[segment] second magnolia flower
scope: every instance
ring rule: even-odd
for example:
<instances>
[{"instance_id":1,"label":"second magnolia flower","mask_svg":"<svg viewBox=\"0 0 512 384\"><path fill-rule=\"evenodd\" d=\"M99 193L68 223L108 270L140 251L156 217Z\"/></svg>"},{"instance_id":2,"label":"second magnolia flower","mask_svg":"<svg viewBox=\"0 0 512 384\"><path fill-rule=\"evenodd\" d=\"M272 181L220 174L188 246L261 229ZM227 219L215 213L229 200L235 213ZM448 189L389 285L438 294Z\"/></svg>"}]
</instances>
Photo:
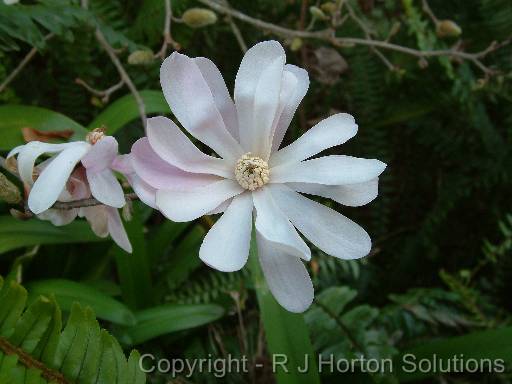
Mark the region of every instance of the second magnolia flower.
<instances>
[{"instance_id":1,"label":"second magnolia flower","mask_svg":"<svg viewBox=\"0 0 512 384\"><path fill-rule=\"evenodd\" d=\"M326 197L348 206L365 205L378 195L378 177L387 166L380 161L340 155L311 158L326 149L344 143L358 132L353 116L346 114L336 114L318 123L295 142L281 149L281 142L297 108L310 85L306 70L285 63L285 52L277 41L267 41L255 45L244 56L235 80L234 103L230 96L221 74L213 62L205 58L191 58L175 52L162 63L160 78L165 97L174 115L188 133L212 149L219 157L202 153L172 121L164 117L155 117L148 120L147 136L134 143L129 159L134 174L149 186L154 193L145 197L146 202L160 210L168 219L180 222L193 220L207 214L224 212L205 237L199 255L204 262L217 270L229 272L241 269L248 259L254 213L259 259L269 287L278 302L289 311L302 312L308 308L314 297L313 286L302 260L309 261L312 253L296 229L312 243L328 254L343 259L361 258L370 252L371 240L365 230L341 214L306 197L302 193Z\"/></svg>"}]
</instances>

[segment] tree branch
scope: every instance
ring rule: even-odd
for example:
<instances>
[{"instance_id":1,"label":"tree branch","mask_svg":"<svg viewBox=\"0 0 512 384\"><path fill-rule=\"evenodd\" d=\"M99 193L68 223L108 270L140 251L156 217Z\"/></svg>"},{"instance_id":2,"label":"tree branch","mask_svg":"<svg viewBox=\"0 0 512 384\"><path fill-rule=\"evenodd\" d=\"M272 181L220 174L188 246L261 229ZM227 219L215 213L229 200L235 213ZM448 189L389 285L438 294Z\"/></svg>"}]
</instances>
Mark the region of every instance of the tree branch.
<instances>
[{"instance_id":1,"label":"tree branch","mask_svg":"<svg viewBox=\"0 0 512 384\"><path fill-rule=\"evenodd\" d=\"M37 48L33 47L21 61L18 65L5 79L0 85L0 93L5 89L32 59L38 51L37 52ZM53 32L44 36L44 40L47 41L53 37Z\"/></svg>"},{"instance_id":2,"label":"tree branch","mask_svg":"<svg viewBox=\"0 0 512 384\"><path fill-rule=\"evenodd\" d=\"M106 103L109 101L111 94L122 88L126 84L122 79L116 84L104 90L99 90L92 87L88 83L78 77L76 80L75 78L75 83L83 87L92 94L101 98L102 102Z\"/></svg>"},{"instance_id":3,"label":"tree branch","mask_svg":"<svg viewBox=\"0 0 512 384\"><path fill-rule=\"evenodd\" d=\"M379 48L398 52L420 58L426 58L444 56L457 58L470 61L478 67L486 74L490 74L494 72L482 63L481 59L500 48L510 44L512 41L512 36L501 42L493 42L485 49L479 52L471 53L461 51L456 48L439 50L428 50L424 51L395 44L387 41L375 40L371 38L341 37L336 37L334 29L328 29L317 31L307 31L295 30L283 27L251 17L237 10L224 6L213 0L196 0L220 13L232 16L234 18L263 30L271 32L278 36L287 37L297 37L305 39L319 40L326 41L337 47L357 45Z\"/></svg>"}]
</instances>

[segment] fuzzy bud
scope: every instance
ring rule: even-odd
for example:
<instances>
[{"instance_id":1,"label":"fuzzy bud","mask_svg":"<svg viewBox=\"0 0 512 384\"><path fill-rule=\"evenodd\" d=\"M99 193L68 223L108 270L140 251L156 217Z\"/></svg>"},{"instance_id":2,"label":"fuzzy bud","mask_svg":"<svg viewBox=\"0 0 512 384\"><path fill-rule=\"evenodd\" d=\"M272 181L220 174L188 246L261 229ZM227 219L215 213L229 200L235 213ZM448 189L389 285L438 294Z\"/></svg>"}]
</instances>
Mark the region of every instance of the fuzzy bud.
<instances>
[{"instance_id":1,"label":"fuzzy bud","mask_svg":"<svg viewBox=\"0 0 512 384\"><path fill-rule=\"evenodd\" d=\"M16 204L21 202L22 198L21 194L18 188L2 173L0 173L0 199L3 200L9 204Z\"/></svg>"},{"instance_id":2,"label":"fuzzy bud","mask_svg":"<svg viewBox=\"0 0 512 384\"><path fill-rule=\"evenodd\" d=\"M216 23L217 19L217 15L212 11L208 9L200 8L190 8L183 13L182 18L183 22L188 26L192 28L200 28Z\"/></svg>"},{"instance_id":3,"label":"fuzzy bud","mask_svg":"<svg viewBox=\"0 0 512 384\"><path fill-rule=\"evenodd\" d=\"M309 9L310 13L311 14L313 18L320 20L327 20L328 18L323 11L319 8L315 6L311 6Z\"/></svg>"},{"instance_id":4,"label":"fuzzy bud","mask_svg":"<svg viewBox=\"0 0 512 384\"><path fill-rule=\"evenodd\" d=\"M442 20L437 23L436 28L436 32L437 36L442 38L447 37L457 37L462 34L462 30L454 21L450 20Z\"/></svg>"},{"instance_id":5,"label":"fuzzy bud","mask_svg":"<svg viewBox=\"0 0 512 384\"><path fill-rule=\"evenodd\" d=\"M302 39L298 37L295 37L291 42L290 47L291 51L295 52L299 50L302 47L303 43Z\"/></svg>"},{"instance_id":6,"label":"fuzzy bud","mask_svg":"<svg viewBox=\"0 0 512 384\"><path fill-rule=\"evenodd\" d=\"M333 14L336 12L337 8L337 6L335 2L330 1L328 2L322 3L320 7L322 11L329 14Z\"/></svg>"},{"instance_id":7,"label":"fuzzy bud","mask_svg":"<svg viewBox=\"0 0 512 384\"><path fill-rule=\"evenodd\" d=\"M142 49L144 50L137 50L131 53L128 57L128 64L133 65L144 65L151 64L154 60L154 54L151 50L147 49Z\"/></svg>"}]
</instances>

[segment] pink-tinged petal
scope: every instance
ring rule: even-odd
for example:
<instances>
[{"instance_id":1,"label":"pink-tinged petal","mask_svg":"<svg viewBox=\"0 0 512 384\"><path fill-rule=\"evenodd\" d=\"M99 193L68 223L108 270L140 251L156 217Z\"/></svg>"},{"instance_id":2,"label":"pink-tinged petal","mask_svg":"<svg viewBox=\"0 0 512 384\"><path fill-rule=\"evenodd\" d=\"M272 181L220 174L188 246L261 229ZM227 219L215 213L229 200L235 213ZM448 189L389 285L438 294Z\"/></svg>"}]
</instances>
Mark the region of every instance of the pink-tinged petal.
<instances>
[{"instance_id":1,"label":"pink-tinged petal","mask_svg":"<svg viewBox=\"0 0 512 384\"><path fill-rule=\"evenodd\" d=\"M211 267L220 271L227 272L239 271L247 262L251 237L252 227L252 214L253 204L251 194L247 192L239 195L233 198L231 203L223 215L217 221L209 231L205 237L200 249L199 254L200 259Z\"/></svg>"},{"instance_id":2,"label":"pink-tinged petal","mask_svg":"<svg viewBox=\"0 0 512 384\"><path fill-rule=\"evenodd\" d=\"M273 121L278 107L283 69L286 58L284 50L277 41L266 41L257 44L248 50L243 58L236 77L234 97L238 118L238 124L241 144L245 151L250 151L260 156L266 151L264 147L270 135Z\"/></svg>"},{"instance_id":3,"label":"pink-tinged petal","mask_svg":"<svg viewBox=\"0 0 512 384\"><path fill-rule=\"evenodd\" d=\"M220 178L216 176L205 174L190 173L182 170L170 164L157 155L150 144L147 138L140 138L132 147L131 157L133 169L138 176L148 184L156 189L179 190L185 190L209 184L219 180Z\"/></svg>"},{"instance_id":4,"label":"pink-tinged petal","mask_svg":"<svg viewBox=\"0 0 512 384\"><path fill-rule=\"evenodd\" d=\"M108 226L108 222L107 213L104 206L100 205L96 205L98 206L84 207L80 208L79 213L79 217L85 217L91 227L92 231L99 237L103 238L107 237L109 233Z\"/></svg>"},{"instance_id":5,"label":"pink-tinged petal","mask_svg":"<svg viewBox=\"0 0 512 384\"><path fill-rule=\"evenodd\" d=\"M272 242L274 248L281 249L283 253L308 260L311 258L311 253L309 248L299 235L288 219L275 202L268 188L261 188L252 192L256 214L255 226L259 233L268 241Z\"/></svg>"},{"instance_id":6,"label":"pink-tinged petal","mask_svg":"<svg viewBox=\"0 0 512 384\"><path fill-rule=\"evenodd\" d=\"M87 169L86 172L91 192L94 198L95 198L102 203L109 206L119 208L123 207L126 203L123 190L118 180L109 168L99 172L94 172Z\"/></svg>"},{"instance_id":7,"label":"pink-tinged petal","mask_svg":"<svg viewBox=\"0 0 512 384\"><path fill-rule=\"evenodd\" d=\"M342 144L351 138L356 135L358 127L353 117L349 114L341 113L329 117L323 120L310 129L294 142L284 148L273 154L270 160L269 165L273 167L289 164L298 163L315 155L326 149Z\"/></svg>"},{"instance_id":8,"label":"pink-tinged petal","mask_svg":"<svg viewBox=\"0 0 512 384\"><path fill-rule=\"evenodd\" d=\"M142 180L139 176L134 173L127 175L125 175L128 181L132 187L134 191L141 201L152 208L157 209L156 204L156 192L157 190Z\"/></svg>"},{"instance_id":9,"label":"pink-tinged petal","mask_svg":"<svg viewBox=\"0 0 512 384\"><path fill-rule=\"evenodd\" d=\"M340 155L332 155L313 159L297 163L287 164L271 168L270 173L270 183L287 183L291 182L308 183L313 183L329 185L339 185L356 184L366 182L376 178L385 170L387 164L375 159L366 159Z\"/></svg>"},{"instance_id":10,"label":"pink-tinged petal","mask_svg":"<svg viewBox=\"0 0 512 384\"><path fill-rule=\"evenodd\" d=\"M48 209L54 204L65 187L68 180L75 166L89 149L89 144L83 143L85 145L73 145L62 151L54 160L49 163L41 173L35 182L30 192L28 200L28 206L33 213L38 214Z\"/></svg>"},{"instance_id":11,"label":"pink-tinged petal","mask_svg":"<svg viewBox=\"0 0 512 384\"><path fill-rule=\"evenodd\" d=\"M357 184L353 184L336 186L331 186L318 184L298 183L294 183L286 184L296 191L309 194L320 196L331 199L343 205L355 207L367 204L375 199L378 195L378 178L366 182Z\"/></svg>"},{"instance_id":12,"label":"pink-tinged petal","mask_svg":"<svg viewBox=\"0 0 512 384\"><path fill-rule=\"evenodd\" d=\"M37 215L38 218L42 220L50 221L53 225L58 226L64 226L70 224L76 217L78 213L78 209L61 210L53 209L49 209Z\"/></svg>"},{"instance_id":13,"label":"pink-tinged petal","mask_svg":"<svg viewBox=\"0 0 512 384\"><path fill-rule=\"evenodd\" d=\"M134 172L132 165L131 154L126 154L128 155L118 155L114 160L111 165L111 169L115 171L123 174L126 175Z\"/></svg>"},{"instance_id":14,"label":"pink-tinged petal","mask_svg":"<svg viewBox=\"0 0 512 384\"><path fill-rule=\"evenodd\" d=\"M371 240L367 232L357 224L334 210L307 198L287 187L283 185L272 185L270 188L273 196L276 202L296 228L310 241L327 254L343 259L357 259L368 255L371 249Z\"/></svg>"},{"instance_id":15,"label":"pink-tinged petal","mask_svg":"<svg viewBox=\"0 0 512 384\"><path fill-rule=\"evenodd\" d=\"M280 146L287 130L300 103L306 94L309 87L309 77L307 71L294 65L286 64L284 70L294 75L297 80L292 96L288 98L283 108L276 126L272 144L272 152L276 152Z\"/></svg>"},{"instance_id":16,"label":"pink-tinged petal","mask_svg":"<svg viewBox=\"0 0 512 384\"><path fill-rule=\"evenodd\" d=\"M156 197L156 204L159 210L169 219L176 222L184 222L191 221L200 217L213 210L226 200L240 194L245 191L237 182L227 179L225 179L208 185L185 191L158 190Z\"/></svg>"},{"instance_id":17,"label":"pink-tinged petal","mask_svg":"<svg viewBox=\"0 0 512 384\"><path fill-rule=\"evenodd\" d=\"M211 90L194 60L184 55L175 52L163 62L160 72L160 79L164 95L173 113L187 131L195 137L210 147L222 157L233 161L237 159L243 154L239 144L228 131L215 102Z\"/></svg>"},{"instance_id":18,"label":"pink-tinged petal","mask_svg":"<svg viewBox=\"0 0 512 384\"><path fill-rule=\"evenodd\" d=\"M300 259L285 253L281 248L275 247L275 243L269 241L263 236L257 232L257 242L260 264L268 286L273 295L280 305L290 312L301 313L305 311L311 304L314 298L314 288L308 273L303 263Z\"/></svg>"},{"instance_id":19,"label":"pink-tinged petal","mask_svg":"<svg viewBox=\"0 0 512 384\"><path fill-rule=\"evenodd\" d=\"M233 176L234 163L223 159L212 157L201 152L177 126L171 120L164 117L154 117L147 120L147 136L152 149L162 159L174 166L188 172L208 174L216 175L229 178Z\"/></svg>"},{"instance_id":20,"label":"pink-tinged petal","mask_svg":"<svg viewBox=\"0 0 512 384\"><path fill-rule=\"evenodd\" d=\"M227 88L224 80L219 70L211 60L203 57L198 57L193 59L199 68L212 93L216 105L223 119L225 126L233 137L237 140L239 140L238 124L235 106Z\"/></svg>"},{"instance_id":21,"label":"pink-tinged petal","mask_svg":"<svg viewBox=\"0 0 512 384\"><path fill-rule=\"evenodd\" d=\"M106 210L108 231L111 237L118 246L128 253L132 253L132 246L130 242L127 234L123 225L121 218L117 209L110 207L105 206L104 209Z\"/></svg>"},{"instance_id":22,"label":"pink-tinged petal","mask_svg":"<svg viewBox=\"0 0 512 384\"><path fill-rule=\"evenodd\" d=\"M84 156L90 146L90 145L84 142L77 142L58 144L43 143L43 142L34 141L28 143L21 148L16 150L18 151L17 164L19 174L22 181L29 185L33 185L33 172L36 159L44 153L57 153L67 149L76 147L77 153L81 153L81 156Z\"/></svg>"},{"instance_id":23,"label":"pink-tinged petal","mask_svg":"<svg viewBox=\"0 0 512 384\"><path fill-rule=\"evenodd\" d=\"M82 163L84 167L91 171L95 172L99 172L109 167L115 159L118 153L118 143L114 137L110 136L105 136L95 144L91 148L87 154L82 159Z\"/></svg>"}]
</instances>

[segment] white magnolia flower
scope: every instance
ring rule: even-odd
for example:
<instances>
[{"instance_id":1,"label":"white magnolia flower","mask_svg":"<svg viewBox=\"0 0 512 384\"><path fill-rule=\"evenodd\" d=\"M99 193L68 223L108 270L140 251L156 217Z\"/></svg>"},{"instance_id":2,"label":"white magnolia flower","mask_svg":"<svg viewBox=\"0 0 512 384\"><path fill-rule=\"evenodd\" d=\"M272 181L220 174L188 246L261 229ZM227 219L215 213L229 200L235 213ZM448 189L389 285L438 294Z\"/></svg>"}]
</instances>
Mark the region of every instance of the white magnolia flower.
<instances>
[{"instance_id":1,"label":"white magnolia flower","mask_svg":"<svg viewBox=\"0 0 512 384\"><path fill-rule=\"evenodd\" d=\"M293 312L301 312L308 308L314 295L312 283L302 261L311 259L311 251L296 229L313 244L328 254L344 259L356 259L367 255L372 247L370 237L360 226L339 213L305 197L301 193L323 196L349 206L358 206L368 203L378 195L378 178L386 166L382 161L339 155L311 158L326 149L344 143L356 134L357 128L353 117L347 114L336 114L318 123L295 142L278 150L297 107L310 86L306 70L285 63L285 52L277 41L268 41L256 45L245 54L236 77L233 103L218 68L207 58L191 58L175 52L162 63L160 78L165 97L173 113L188 133L215 151L219 157L203 154L172 121L164 117L148 119L147 137L136 142L132 148L131 163L136 174L156 191L155 206L169 219L179 222L189 221L210 213L224 212L204 238L199 255L206 264L221 271L236 271L244 266L248 258L254 211L259 260L270 289L280 305Z\"/></svg>"},{"instance_id":2,"label":"white magnolia flower","mask_svg":"<svg viewBox=\"0 0 512 384\"><path fill-rule=\"evenodd\" d=\"M71 223L77 217L85 217L94 233L98 236L104 238L110 235L116 244L128 253L132 253L132 247L127 234L124 228L119 212L117 208L104 205L98 205L96 206L84 207L68 209L49 209L37 215L38 219L50 221L54 226L63 226ZM70 202L90 198L91 194L84 167L78 166L70 176L66 184L57 201L62 202ZM42 170L48 162L44 162L37 167L38 171Z\"/></svg>"},{"instance_id":3,"label":"white magnolia flower","mask_svg":"<svg viewBox=\"0 0 512 384\"><path fill-rule=\"evenodd\" d=\"M39 214L47 210L56 202L63 192L71 174L80 161L85 168L87 179L92 196L102 203L111 207L120 208L125 205L124 193L120 184L112 171L111 166L118 153L118 144L113 136L104 136L102 132L94 131L88 135L87 141L81 141L59 144L55 144L33 141L15 148L9 153L8 158L17 155L18 172L22 180L30 189L28 204L29 209L35 214ZM35 162L37 158L46 153L54 155L46 163L34 183Z\"/></svg>"}]
</instances>

